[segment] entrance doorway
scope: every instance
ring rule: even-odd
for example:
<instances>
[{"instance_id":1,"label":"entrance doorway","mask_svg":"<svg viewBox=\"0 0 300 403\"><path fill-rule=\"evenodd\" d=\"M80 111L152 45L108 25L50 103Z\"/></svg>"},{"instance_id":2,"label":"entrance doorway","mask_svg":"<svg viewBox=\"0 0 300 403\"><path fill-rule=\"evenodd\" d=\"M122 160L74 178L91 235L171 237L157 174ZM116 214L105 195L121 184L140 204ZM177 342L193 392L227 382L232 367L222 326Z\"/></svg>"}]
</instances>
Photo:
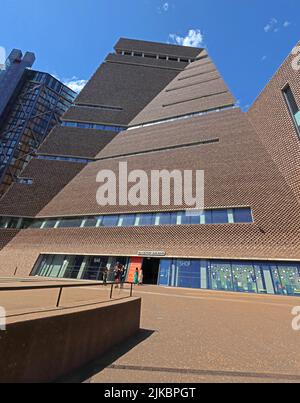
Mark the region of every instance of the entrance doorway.
<instances>
[{"instance_id":1,"label":"entrance doorway","mask_svg":"<svg viewBox=\"0 0 300 403\"><path fill-rule=\"evenodd\" d=\"M148 258L144 258L142 267L143 273L143 283L147 285L157 285L158 283L159 268L160 264L160 259Z\"/></svg>"}]
</instances>

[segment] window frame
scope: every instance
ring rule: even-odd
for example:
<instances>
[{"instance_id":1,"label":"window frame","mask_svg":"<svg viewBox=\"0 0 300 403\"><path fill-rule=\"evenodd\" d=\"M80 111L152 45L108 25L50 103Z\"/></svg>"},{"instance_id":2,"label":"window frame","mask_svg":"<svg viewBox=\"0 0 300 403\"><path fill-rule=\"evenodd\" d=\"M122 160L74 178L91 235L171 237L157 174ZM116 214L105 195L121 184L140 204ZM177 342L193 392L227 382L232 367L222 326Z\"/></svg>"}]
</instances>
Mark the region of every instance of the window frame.
<instances>
[{"instance_id":1,"label":"window frame","mask_svg":"<svg viewBox=\"0 0 300 403\"><path fill-rule=\"evenodd\" d=\"M287 91L289 88L293 96L295 102L298 108L298 112L300 112L300 109L297 103L293 92L291 87L289 83L286 83L282 88L282 94L289 112L294 124L298 137L299 141L300 139L300 124L299 126L296 120L295 115L293 112L292 107L290 103L290 101L288 98Z\"/></svg>"}]
</instances>

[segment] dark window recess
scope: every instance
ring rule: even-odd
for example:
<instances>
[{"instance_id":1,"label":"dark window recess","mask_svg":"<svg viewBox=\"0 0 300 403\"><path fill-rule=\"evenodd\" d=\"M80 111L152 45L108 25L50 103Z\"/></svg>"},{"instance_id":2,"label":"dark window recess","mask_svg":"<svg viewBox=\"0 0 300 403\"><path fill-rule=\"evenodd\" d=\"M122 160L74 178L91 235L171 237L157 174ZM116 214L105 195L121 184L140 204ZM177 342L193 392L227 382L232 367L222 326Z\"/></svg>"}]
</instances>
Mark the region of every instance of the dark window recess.
<instances>
[{"instance_id":1,"label":"dark window recess","mask_svg":"<svg viewBox=\"0 0 300 403\"><path fill-rule=\"evenodd\" d=\"M19 219L17 218L11 218L8 223L7 229L8 228L12 229L16 229L18 225L19 221Z\"/></svg>"},{"instance_id":2,"label":"dark window recess","mask_svg":"<svg viewBox=\"0 0 300 403\"><path fill-rule=\"evenodd\" d=\"M37 221L33 221L33 222L30 226L30 228L38 229L41 228L42 225L44 221L42 220L35 220Z\"/></svg>"},{"instance_id":3,"label":"dark window recess","mask_svg":"<svg viewBox=\"0 0 300 403\"><path fill-rule=\"evenodd\" d=\"M146 58L150 58L155 59L158 57L156 55L148 54L144 54L145 59Z\"/></svg>"},{"instance_id":4,"label":"dark window recess","mask_svg":"<svg viewBox=\"0 0 300 403\"><path fill-rule=\"evenodd\" d=\"M48 228L54 228L57 222L57 219L52 219L54 220L47 220L43 228L47 229Z\"/></svg>"},{"instance_id":5,"label":"dark window recess","mask_svg":"<svg viewBox=\"0 0 300 403\"><path fill-rule=\"evenodd\" d=\"M28 178L18 178L17 181L17 183L27 185L31 185L33 184L33 180Z\"/></svg>"},{"instance_id":6,"label":"dark window recess","mask_svg":"<svg viewBox=\"0 0 300 403\"><path fill-rule=\"evenodd\" d=\"M294 95L289 85L285 87L285 89L283 91L284 96L288 106L290 112L292 116L296 126L298 130L298 134L300 138L300 111L295 99Z\"/></svg>"},{"instance_id":7,"label":"dark window recess","mask_svg":"<svg viewBox=\"0 0 300 403\"><path fill-rule=\"evenodd\" d=\"M98 217L89 217L85 219L84 227L96 227L96 225L98 221Z\"/></svg>"},{"instance_id":8,"label":"dark window recess","mask_svg":"<svg viewBox=\"0 0 300 403\"><path fill-rule=\"evenodd\" d=\"M82 218L78 217L80 218L65 218L61 220L60 221L58 227L61 228L77 228L81 226L82 222Z\"/></svg>"},{"instance_id":9,"label":"dark window recess","mask_svg":"<svg viewBox=\"0 0 300 403\"><path fill-rule=\"evenodd\" d=\"M23 219L22 224L22 228L26 229L30 227L32 224L33 220L31 219Z\"/></svg>"}]
</instances>

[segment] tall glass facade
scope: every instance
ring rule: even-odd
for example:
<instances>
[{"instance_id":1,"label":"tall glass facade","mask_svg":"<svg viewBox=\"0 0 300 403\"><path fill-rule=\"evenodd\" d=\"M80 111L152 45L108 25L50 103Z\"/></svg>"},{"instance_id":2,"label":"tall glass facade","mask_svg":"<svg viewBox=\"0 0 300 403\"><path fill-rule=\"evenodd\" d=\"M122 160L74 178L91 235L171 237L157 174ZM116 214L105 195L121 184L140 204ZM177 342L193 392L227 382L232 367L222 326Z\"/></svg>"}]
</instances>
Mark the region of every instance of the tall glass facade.
<instances>
[{"instance_id":1,"label":"tall glass facade","mask_svg":"<svg viewBox=\"0 0 300 403\"><path fill-rule=\"evenodd\" d=\"M70 89L49 74L30 70L26 70L23 76L21 84L11 100L3 117L2 118L0 140L0 195L6 192L11 184L25 167L30 160L33 153L39 146L55 125L60 124L60 118L71 105L75 98L76 94Z\"/></svg>"},{"instance_id":2,"label":"tall glass facade","mask_svg":"<svg viewBox=\"0 0 300 403\"><path fill-rule=\"evenodd\" d=\"M223 291L256 294L273 294L289 296L300 296L300 263L284 262L233 261L224 260L185 259L160 259L156 285L167 287L176 287L196 289L209 289L219 291ZM131 258L123 257L88 256L59 255L41 255L31 275L37 275L47 277L92 280L103 280L103 271L107 268L109 272L108 281L114 281L113 268L117 262L122 263L127 269L130 265ZM152 267L146 266L150 271ZM144 273L145 278L147 273Z\"/></svg>"}]
</instances>

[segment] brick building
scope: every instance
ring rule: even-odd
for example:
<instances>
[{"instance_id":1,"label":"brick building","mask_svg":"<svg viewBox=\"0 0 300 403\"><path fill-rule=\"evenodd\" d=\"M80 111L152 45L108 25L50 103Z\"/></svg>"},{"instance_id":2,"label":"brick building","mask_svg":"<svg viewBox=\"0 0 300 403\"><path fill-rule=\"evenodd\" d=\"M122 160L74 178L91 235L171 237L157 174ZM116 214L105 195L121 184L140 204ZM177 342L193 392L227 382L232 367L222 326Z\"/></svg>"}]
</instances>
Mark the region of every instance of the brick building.
<instances>
[{"instance_id":1,"label":"brick building","mask_svg":"<svg viewBox=\"0 0 300 403\"><path fill-rule=\"evenodd\" d=\"M240 110L213 62L204 49L121 39L76 100L75 104L63 117L63 124L52 131L22 174L30 183L15 183L0 203L1 222L0 253L1 275L12 275L18 267L18 275L39 275L51 277L78 278L101 280L105 268L113 269L117 262L124 264L130 280L137 267L143 269L145 283L176 287L185 287L268 294L300 295L299 178L298 108L300 104L299 71L292 69L289 57L246 115ZM109 169L117 173L120 162L127 162L129 170L141 169L149 174L153 170L203 170L205 174L205 211L191 216L186 213L186 204L154 205L99 206L96 200L98 171Z\"/></svg>"}]
</instances>

